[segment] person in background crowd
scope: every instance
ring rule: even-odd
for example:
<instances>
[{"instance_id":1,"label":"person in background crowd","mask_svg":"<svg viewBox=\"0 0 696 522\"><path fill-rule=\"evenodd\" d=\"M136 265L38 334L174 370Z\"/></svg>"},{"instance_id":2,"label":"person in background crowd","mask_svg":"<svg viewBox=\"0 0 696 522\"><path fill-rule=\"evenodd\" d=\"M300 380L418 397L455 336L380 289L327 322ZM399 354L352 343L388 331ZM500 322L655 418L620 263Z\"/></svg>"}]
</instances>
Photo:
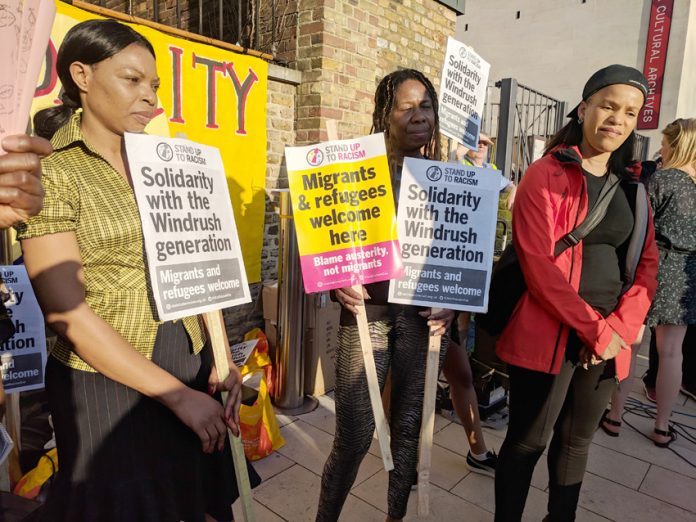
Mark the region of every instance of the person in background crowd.
<instances>
[{"instance_id":1,"label":"person in background crowd","mask_svg":"<svg viewBox=\"0 0 696 522\"><path fill-rule=\"evenodd\" d=\"M682 355L683 359L682 368L682 380L681 393L696 401L696 350L692 347L696 346L696 326L688 326L682 347ZM649 357L649 363L648 368L642 379L645 396L651 402L656 403L656 389L657 375L659 367L659 357L657 352L656 339L654 332L651 338Z\"/></svg>"},{"instance_id":2,"label":"person in background crowd","mask_svg":"<svg viewBox=\"0 0 696 522\"><path fill-rule=\"evenodd\" d=\"M637 174L631 171L637 117L648 91L647 81L637 69L615 64L595 72L585 84L581 103L570 113L571 121L552 138L543 157L528 168L521 181L513 210L513 234L515 247L527 287L497 345L497 354L510 366L509 427L500 451L495 480L496 521L520 521L523 512L534 468L553 433L548 453L549 485L547 521L574 521L591 440L617 380L626 378L630 361L629 347L637 338L656 288L657 252L647 200L641 213L637 201ZM608 206L606 216L584 240L555 257L555 243L583 221L612 172L621 180ZM635 276L627 282L622 275L631 270Z\"/></svg>"},{"instance_id":3,"label":"person in background crowd","mask_svg":"<svg viewBox=\"0 0 696 522\"><path fill-rule=\"evenodd\" d=\"M439 363L444 359L448 340L446 334L455 314L450 309L434 314L422 307L388 304L387 300L389 281L364 286L362 297L348 288L336 290L334 298L342 305L336 357L336 385L335 389L336 431L333 446L323 471L319 504L316 520L322 522L337 520L356 477L360 465L371 444L375 428L368 391L358 329L354 314L364 298L380 389L383 389L387 372L391 369L390 430L394 469L389 474L388 505L387 521L401 520L405 516L411 487L415 481L425 379L425 366L429 335L443 335ZM397 202L404 157L439 158L440 154L437 96L431 83L420 71L405 69L390 73L382 79L376 90L372 132L384 132L395 195Z\"/></svg>"},{"instance_id":4,"label":"person in background crowd","mask_svg":"<svg viewBox=\"0 0 696 522\"><path fill-rule=\"evenodd\" d=\"M43 203L43 188L40 180L41 172L40 160L53 152L49 141L43 138L24 135L7 136L2 140L0 155L0 230L6 229L39 213ZM5 395L2 379L0 379L0 421L2 421L5 411ZM0 303L0 321L11 321L7 314L4 303ZM0 344L9 338L11 329L4 335L0 335Z\"/></svg>"},{"instance_id":5,"label":"person in background crowd","mask_svg":"<svg viewBox=\"0 0 696 522\"><path fill-rule=\"evenodd\" d=\"M681 393L692 399L696 400L696 352L693 348L696 344L696 327L689 325L682 346L682 376ZM630 389L628 379L619 384L612 396L610 407L606 410L599 425L606 434L612 437L619 437L622 424L621 420ZM648 401L656 404L656 384L659 367L659 360L654 329L651 329L649 353L649 366L642 378L642 382L645 395ZM630 375L635 375L636 361L640 343L636 342L632 347L633 355L631 364Z\"/></svg>"},{"instance_id":6,"label":"person in background crowd","mask_svg":"<svg viewBox=\"0 0 696 522\"><path fill-rule=\"evenodd\" d=\"M469 312L460 312L458 320L457 342L450 340L447 353L442 370L449 385L449 391L452 404L457 415L462 422L470 449L467 454L466 461L467 468L473 472L494 477L498 458L494 451L488 450L483 434L479 413L477 396L474 386L473 374L466 346L469 324ZM462 316L466 316L465 321L461 320Z\"/></svg>"},{"instance_id":7,"label":"person in background crowd","mask_svg":"<svg viewBox=\"0 0 696 522\"><path fill-rule=\"evenodd\" d=\"M659 361L656 384L657 414L652 438L657 447L667 447L676 438L676 434L669 424L669 419L682 383L682 345L689 325L696 325L696 119L677 119L663 130L661 154L663 161L662 169L654 174L649 183L650 201L655 214L655 234L660 253L657 292L648 316L647 325L655 328L656 343Z\"/></svg>"},{"instance_id":8,"label":"person in background crowd","mask_svg":"<svg viewBox=\"0 0 696 522\"><path fill-rule=\"evenodd\" d=\"M39 215L17 226L27 270L46 320L59 337L46 367L46 386L61 467L38 516L41 520L98 521L148 520L154 522L232 520L231 505L237 494L227 436L228 427L238 433L241 377L230 359L230 377L219 383L205 344L205 332L197 317L159 323L146 273L141 224L126 162L123 140L124 132L142 132L155 113L159 81L152 44L130 27L111 20L90 20L75 25L67 33L59 49L56 66L62 84L61 105L38 112L34 119L36 134L50 139L55 152L43 161L44 206ZM210 395L220 389L230 392L225 406Z\"/></svg>"},{"instance_id":9,"label":"person in background crowd","mask_svg":"<svg viewBox=\"0 0 696 522\"><path fill-rule=\"evenodd\" d=\"M456 159L465 165L473 166L498 170L498 167L493 163L488 161L489 149L493 144L492 139L487 135L481 132L479 136L478 149L467 149L464 145L459 144L456 151ZM501 199L501 203L505 204L508 210L512 209L513 204L516 191L513 181L501 175L500 183Z\"/></svg>"}]
</instances>

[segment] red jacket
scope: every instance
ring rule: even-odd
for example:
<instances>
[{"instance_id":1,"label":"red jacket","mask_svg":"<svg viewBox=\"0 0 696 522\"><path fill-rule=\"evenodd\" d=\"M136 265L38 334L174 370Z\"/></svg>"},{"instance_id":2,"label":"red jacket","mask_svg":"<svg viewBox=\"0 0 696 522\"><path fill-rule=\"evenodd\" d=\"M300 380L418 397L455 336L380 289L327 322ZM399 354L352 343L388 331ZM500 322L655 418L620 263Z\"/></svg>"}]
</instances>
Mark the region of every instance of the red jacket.
<instances>
[{"instance_id":1,"label":"red jacket","mask_svg":"<svg viewBox=\"0 0 696 522\"><path fill-rule=\"evenodd\" d=\"M635 272L634 284L624 293L615 310L605 319L578 295L582 264L582 242L554 257L554 244L584 220L588 209L587 186L582 172L580 152L576 147L558 149L535 162L528 168L519 185L513 210L513 239L528 289L521 298L497 345L497 353L501 359L511 364L532 370L556 374L560 371L570 328L575 329L580 339L598 355L602 354L610 342L612 329L630 346L635 341L655 293L658 257L651 214L648 218L648 226L641 257ZM630 361L630 350L622 350L616 358L616 373L620 380L628 376Z\"/></svg>"}]
</instances>

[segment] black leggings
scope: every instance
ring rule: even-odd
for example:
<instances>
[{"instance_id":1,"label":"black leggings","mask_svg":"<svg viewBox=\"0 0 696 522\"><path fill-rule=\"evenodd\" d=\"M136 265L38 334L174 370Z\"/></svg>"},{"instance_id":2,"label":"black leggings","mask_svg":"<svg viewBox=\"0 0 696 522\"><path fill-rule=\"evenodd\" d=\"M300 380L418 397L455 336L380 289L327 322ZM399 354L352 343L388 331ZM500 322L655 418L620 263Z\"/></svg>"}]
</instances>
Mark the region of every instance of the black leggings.
<instances>
[{"instance_id":1,"label":"black leggings","mask_svg":"<svg viewBox=\"0 0 696 522\"><path fill-rule=\"evenodd\" d=\"M418 449L425 379L425 370L429 338L428 322L416 314L417 308L395 305L394 322L373 322L369 324L379 385L382 390L387 373L391 367L392 389L390 409L391 448L395 470L390 471L387 505L389 517L401 519L405 516L409 495L417 474ZM339 345L336 356L336 385L335 389L336 431L333 447L323 471L319 504L316 522L334 522L338 520L344 503L355 480L360 465L372 442L375 427L368 390L360 341L357 326L342 326L339 330ZM439 363L441 369L446 353L448 338L443 335Z\"/></svg>"},{"instance_id":2,"label":"black leggings","mask_svg":"<svg viewBox=\"0 0 696 522\"><path fill-rule=\"evenodd\" d=\"M553 436L548 453L549 483L549 521L574 521L580 489L585 471L589 447L603 412L616 386L616 379L605 376L606 362L586 369L566 359L558 375L547 374L510 365L510 413L508 431L500 452L495 479L495 521L521 521L534 468L548 441L553 430Z\"/></svg>"}]
</instances>

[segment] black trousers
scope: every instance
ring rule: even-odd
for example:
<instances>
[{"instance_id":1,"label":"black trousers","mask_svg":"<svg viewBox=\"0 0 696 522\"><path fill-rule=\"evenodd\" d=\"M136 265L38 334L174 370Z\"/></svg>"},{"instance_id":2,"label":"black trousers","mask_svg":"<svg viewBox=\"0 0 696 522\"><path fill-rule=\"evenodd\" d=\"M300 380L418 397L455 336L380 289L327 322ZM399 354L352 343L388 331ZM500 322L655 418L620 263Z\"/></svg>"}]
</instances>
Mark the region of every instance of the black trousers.
<instances>
[{"instance_id":1,"label":"black trousers","mask_svg":"<svg viewBox=\"0 0 696 522\"><path fill-rule=\"evenodd\" d=\"M549 521L574 521L580 489L585 471L589 447L603 412L616 386L616 380L606 368L606 362L586 370L567 358L557 376L510 365L510 413L508 431L500 452L495 479L495 521L521 521L534 468L553 432L548 454L549 482Z\"/></svg>"}]
</instances>

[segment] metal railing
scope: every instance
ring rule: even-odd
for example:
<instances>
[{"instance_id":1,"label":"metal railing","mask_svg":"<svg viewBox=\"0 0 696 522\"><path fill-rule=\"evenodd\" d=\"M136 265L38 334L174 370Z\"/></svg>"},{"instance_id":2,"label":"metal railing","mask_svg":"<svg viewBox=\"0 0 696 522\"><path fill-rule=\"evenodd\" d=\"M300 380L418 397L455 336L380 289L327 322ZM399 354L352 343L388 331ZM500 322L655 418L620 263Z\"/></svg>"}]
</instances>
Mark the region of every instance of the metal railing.
<instances>
[{"instance_id":1,"label":"metal railing","mask_svg":"<svg viewBox=\"0 0 696 522\"><path fill-rule=\"evenodd\" d=\"M644 161L648 160L649 149L650 143L650 138L636 133L636 140L634 148L634 158L638 161Z\"/></svg>"},{"instance_id":2,"label":"metal railing","mask_svg":"<svg viewBox=\"0 0 696 522\"><path fill-rule=\"evenodd\" d=\"M515 79L507 78L496 83L499 93L489 87L489 94L493 95L488 111L490 115L484 113L486 118L490 118L491 131L496 137L495 163L505 176L517 182L530 164L541 156L546 141L564 125L567 104L533 89L518 83ZM498 95L497 101L494 94Z\"/></svg>"},{"instance_id":3,"label":"metal railing","mask_svg":"<svg viewBox=\"0 0 696 522\"><path fill-rule=\"evenodd\" d=\"M167 25L243 47L272 54L275 53L281 31L280 23L285 10L281 6L287 4L286 0L200 0L175 0L174 5L164 0L149 0L142 2L131 0L88 0L93 4Z\"/></svg>"}]
</instances>

